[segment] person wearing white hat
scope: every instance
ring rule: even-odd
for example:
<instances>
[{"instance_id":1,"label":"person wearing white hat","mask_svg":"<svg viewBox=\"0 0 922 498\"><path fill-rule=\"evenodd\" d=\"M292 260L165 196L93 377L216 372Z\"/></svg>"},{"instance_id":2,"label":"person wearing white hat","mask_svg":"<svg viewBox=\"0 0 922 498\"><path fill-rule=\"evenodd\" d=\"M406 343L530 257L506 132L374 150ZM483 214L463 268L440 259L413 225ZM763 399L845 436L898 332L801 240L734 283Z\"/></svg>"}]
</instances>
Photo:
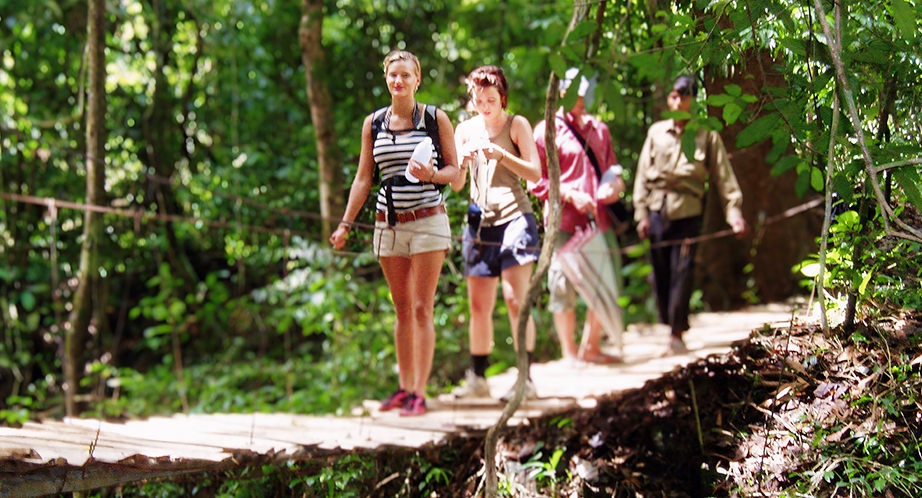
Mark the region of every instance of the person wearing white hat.
<instances>
[{"instance_id":1,"label":"person wearing white hat","mask_svg":"<svg viewBox=\"0 0 922 498\"><path fill-rule=\"evenodd\" d=\"M559 250L579 229L589 227L591 218L595 220L598 229L604 231L612 230L611 222L606 212L609 205L618 201L626 186L620 177L621 168L613 150L610 132L606 124L586 111L586 104L592 102L594 86L593 81L581 75L579 68L570 68L559 85L562 97L571 88L575 79L579 76L578 97L570 110L560 109L556 115L556 142L560 167L561 223L560 232L554 247ZM577 346L575 338L577 293L573 285L566 277L559 262L555 256L548 271L549 305L564 358L574 362L608 364L623 361L619 356L607 354L601 350L602 323L590 309L583 327L581 345ZM531 192L545 202L545 214L548 210L548 178L546 162L545 121L541 121L535 128L534 134L542 164L542 179L528 185Z\"/></svg>"}]
</instances>

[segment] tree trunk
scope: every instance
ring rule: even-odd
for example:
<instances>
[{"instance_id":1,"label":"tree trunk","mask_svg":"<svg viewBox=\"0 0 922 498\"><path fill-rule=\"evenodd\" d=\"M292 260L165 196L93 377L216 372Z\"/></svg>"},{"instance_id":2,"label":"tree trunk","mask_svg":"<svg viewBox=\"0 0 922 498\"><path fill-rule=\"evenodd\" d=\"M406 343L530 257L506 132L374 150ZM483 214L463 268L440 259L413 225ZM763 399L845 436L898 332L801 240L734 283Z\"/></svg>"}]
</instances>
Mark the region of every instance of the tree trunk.
<instances>
[{"instance_id":1,"label":"tree trunk","mask_svg":"<svg viewBox=\"0 0 922 498\"><path fill-rule=\"evenodd\" d=\"M77 416L80 412L78 398L85 360L84 356L94 304L93 294L98 278L96 256L99 252L99 246L103 239L102 215L88 210L84 217L84 239L81 247L77 289L74 295L73 308L68 322L65 327L65 396L66 412L68 416ZM105 0L90 0L88 7L88 100L86 120L86 203L92 205L105 205L105 154L106 129L105 124L106 99L105 86Z\"/></svg>"},{"instance_id":2,"label":"tree trunk","mask_svg":"<svg viewBox=\"0 0 922 498\"><path fill-rule=\"evenodd\" d=\"M155 202L160 214L181 216L184 212L176 199L170 181L174 179L177 164L182 158L182 149L186 138L175 118L176 112L182 112L181 103L167 77L167 71L172 59L172 31L174 24L169 8L169 2L154 0L151 4L151 51L155 54L156 68L152 71L154 79L154 90L142 122L147 154L141 157L155 173L154 177L148 179L146 203ZM163 228L168 244L165 256L170 265L171 271L181 279L187 292L191 292L198 279L194 266L177 236L172 223L163 223Z\"/></svg>"},{"instance_id":3,"label":"tree trunk","mask_svg":"<svg viewBox=\"0 0 922 498\"><path fill-rule=\"evenodd\" d=\"M320 184L320 210L322 217L322 225L323 241L329 236L341 217L345 207L344 176L341 165L341 153L336 144L336 135L332 119L333 113L332 99L323 76L327 71L322 42L323 0L302 0L302 16L299 28L299 37L302 53L302 61L305 69L306 89L317 146Z\"/></svg>"},{"instance_id":4,"label":"tree trunk","mask_svg":"<svg viewBox=\"0 0 922 498\"><path fill-rule=\"evenodd\" d=\"M711 310L737 309L756 297L760 302L779 302L796 293L799 278L792 271L793 266L817 250L816 240L822 228L822 212L808 211L766 226L761 225L760 220L777 215L808 200L795 194L796 171L790 171L778 177L771 176L772 165L767 163L766 156L773 145L770 139L741 150L736 147L736 136L748 123L738 122L725 128L721 134L743 194L743 214L750 227L750 233L742 240L726 237L702 243L697 256L697 287L703 289L703 299ZM768 53L750 53L741 67L732 68L728 76L713 74L707 76L704 82L708 95L725 93L724 87L729 84L738 84L745 93L761 97L763 88L785 86L781 74L766 75L761 68L770 68L774 62ZM722 204L715 188L710 188L707 193L703 233L711 233L727 228ZM711 108L711 115L720 118L720 113ZM751 272L745 271L748 264L752 264Z\"/></svg>"}]
</instances>

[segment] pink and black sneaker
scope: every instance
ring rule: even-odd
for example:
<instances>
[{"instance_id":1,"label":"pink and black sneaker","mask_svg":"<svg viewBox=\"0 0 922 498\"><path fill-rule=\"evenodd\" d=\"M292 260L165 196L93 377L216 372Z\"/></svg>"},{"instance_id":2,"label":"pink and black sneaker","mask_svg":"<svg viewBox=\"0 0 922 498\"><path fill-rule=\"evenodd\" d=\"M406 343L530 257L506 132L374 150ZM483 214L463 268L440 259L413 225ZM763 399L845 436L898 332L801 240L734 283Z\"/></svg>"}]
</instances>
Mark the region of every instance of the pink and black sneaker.
<instances>
[{"instance_id":1,"label":"pink and black sneaker","mask_svg":"<svg viewBox=\"0 0 922 498\"><path fill-rule=\"evenodd\" d=\"M404 406L400 412L400 416L418 416L423 415L427 412L425 397L419 396L412 392L408 397Z\"/></svg>"},{"instance_id":2,"label":"pink and black sneaker","mask_svg":"<svg viewBox=\"0 0 922 498\"><path fill-rule=\"evenodd\" d=\"M402 388L396 391L382 402L379 408L379 411L388 411L399 408L402 408L406 405L407 401L412 395Z\"/></svg>"}]
</instances>

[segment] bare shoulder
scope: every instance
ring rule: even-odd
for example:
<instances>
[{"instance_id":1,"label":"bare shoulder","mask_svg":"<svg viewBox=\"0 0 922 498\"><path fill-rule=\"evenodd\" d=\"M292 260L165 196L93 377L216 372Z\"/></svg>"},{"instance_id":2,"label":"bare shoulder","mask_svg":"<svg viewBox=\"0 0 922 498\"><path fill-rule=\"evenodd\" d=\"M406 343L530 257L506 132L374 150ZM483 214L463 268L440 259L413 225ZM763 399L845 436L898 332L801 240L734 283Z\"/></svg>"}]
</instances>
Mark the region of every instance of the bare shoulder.
<instances>
[{"instance_id":1,"label":"bare shoulder","mask_svg":"<svg viewBox=\"0 0 922 498\"><path fill-rule=\"evenodd\" d=\"M436 117L439 124L441 127L442 125L453 126L450 118L446 112L440 108L436 107Z\"/></svg>"},{"instance_id":2,"label":"bare shoulder","mask_svg":"<svg viewBox=\"0 0 922 498\"><path fill-rule=\"evenodd\" d=\"M521 115L513 115L512 130L524 131L528 133L532 133L532 127L530 123L526 117Z\"/></svg>"}]
</instances>

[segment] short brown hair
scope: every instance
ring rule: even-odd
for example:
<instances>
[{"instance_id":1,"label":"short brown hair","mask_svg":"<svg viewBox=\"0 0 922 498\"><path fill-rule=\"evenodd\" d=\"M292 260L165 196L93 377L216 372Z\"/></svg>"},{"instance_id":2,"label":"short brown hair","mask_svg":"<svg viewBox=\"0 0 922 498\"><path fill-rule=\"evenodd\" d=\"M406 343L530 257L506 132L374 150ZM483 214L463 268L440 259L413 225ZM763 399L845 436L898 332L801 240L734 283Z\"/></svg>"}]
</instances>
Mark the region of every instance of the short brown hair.
<instances>
[{"instance_id":1,"label":"short brown hair","mask_svg":"<svg viewBox=\"0 0 922 498\"><path fill-rule=\"evenodd\" d=\"M506 109L508 104L508 90L507 81L501 68L493 65L487 65L476 68L472 71L467 78L467 86L469 95L473 96L473 89L478 88L484 89L491 86L495 86L501 98L502 109Z\"/></svg>"}]
</instances>

